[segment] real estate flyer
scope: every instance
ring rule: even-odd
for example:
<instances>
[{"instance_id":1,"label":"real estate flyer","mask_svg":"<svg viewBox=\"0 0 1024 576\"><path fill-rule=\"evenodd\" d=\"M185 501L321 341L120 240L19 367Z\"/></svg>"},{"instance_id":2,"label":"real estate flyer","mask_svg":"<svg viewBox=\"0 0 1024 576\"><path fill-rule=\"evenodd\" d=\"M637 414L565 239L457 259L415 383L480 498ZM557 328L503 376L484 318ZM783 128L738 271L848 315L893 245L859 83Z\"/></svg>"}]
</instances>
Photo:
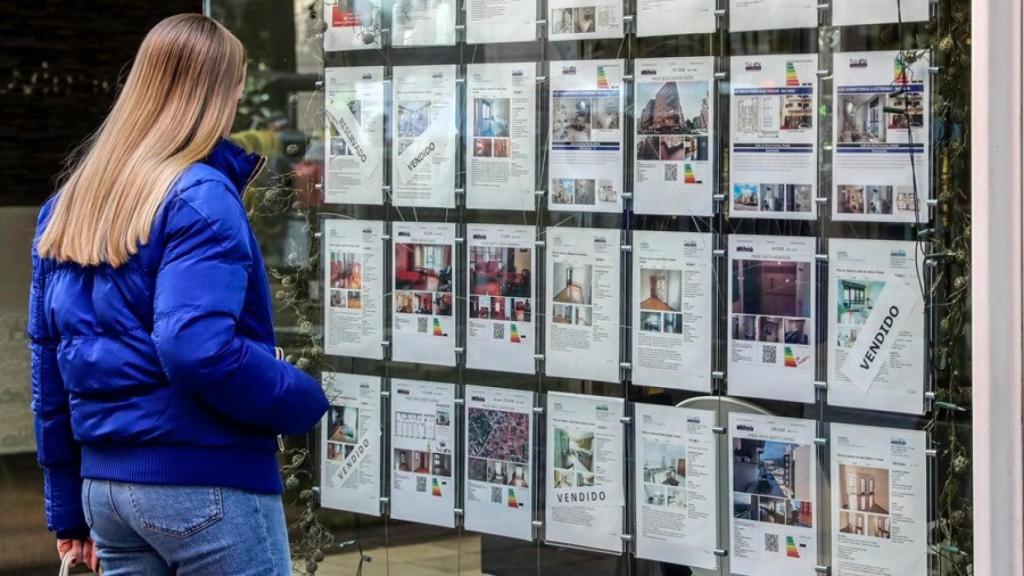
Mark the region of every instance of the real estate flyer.
<instances>
[{"instance_id":1,"label":"real estate flyer","mask_svg":"<svg viewBox=\"0 0 1024 576\"><path fill-rule=\"evenodd\" d=\"M828 404L833 405L920 414L924 411L925 352L925 323L922 268L923 256L915 257L918 246L913 241L832 239L829 246L828 339Z\"/></svg>"},{"instance_id":2,"label":"real estate flyer","mask_svg":"<svg viewBox=\"0 0 1024 576\"><path fill-rule=\"evenodd\" d=\"M456 463L453 452L456 444L455 411L455 388L454 384L400 379L392 379L390 400L391 412L391 450L390 516L395 519L447 527L455 527Z\"/></svg>"},{"instance_id":3,"label":"real estate flyer","mask_svg":"<svg viewBox=\"0 0 1024 576\"><path fill-rule=\"evenodd\" d=\"M429 65L425 66L398 66L393 69L394 95L393 99L392 180L392 200L395 206L432 207L452 208L456 205L454 188L458 146L456 112L456 83L457 67L453 65Z\"/></svg>"},{"instance_id":4,"label":"real estate flyer","mask_svg":"<svg viewBox=\"0 0 1024 576\"><path fill-rule=\"evenodd\" d=\"M589 60L585 61L555 61L550 63L550 82L549 209L564 211L618 212L622 210L623 160L623 134L622 124L624 89L622 78L625 63L621 60Z\"/></svg>"},{"instance_id":5,"label":"real estate flyer","mask_svg":"<svg viewBox=\"0 0 1024 576\"><path fill-rule=\"evenodd\" d=\"M467 0L465 4L466 12L466 44L472 44L507 42L525 42L537 39L537 0Z\"/></svg>"},{"instance_id":6,"label":"real estate flyer","mask_svg":"<svg viewBox=\"0 0 1024 576\"><path fill-rule=\"evenodd\" d=\"M620 231L616 229L592 229L551 227L546 230L546 301L547 306L545 372L548 376L619 382L620 306L621 291L619 284L621 264Z\"/></svg>"},{"instance_id":7,"label":"real estate flyer","mask_svg":"<svg viewBox=\"0 0 1024 576\"><path fill-rule=\"evenodd\" d=\"M832 26L842 26L865 25L902 22L916 22L927 21L930 17L928 0L900 0L899 2L891 0L831 0Z\"/></svg>"},{"instance_id":8,"label":"real estate flyer","mask_svg":"<svg viewBox=\"0 0 1024 576\"><path fill-rule=\"evenodd\" d=\"M325 301L324 312L324 353L332 355L377 359L383 359L384 321L382 299L384 292L384 265L383 222L332 219L323 221L324 254L327 260L324 270Z\"/></svg>"},{"instance_id":9,"label":"real estate flyer","mask_svg":"<svg viewBox=\"0 0 1024 576\"><path fill-rule=\"evenodd\" d=\"M392 360L455 366L456 323L454 309L454 278L458 276L454 261L455 223L394 222L393 227L393 253L392 320Z\"/></svg>"},{"instance_id":10,"label":"real estate flyer","mask_svg":"<svg viewBox=\"0 0 1024 576\"><path fill-rule=\"evenodd\" d=\"M924 51L841 52L834 55L833 65L834 107L833 138L834 144L833 163L832 215L834 220L888 222L928 222L927 201L930 197L930 97L929 57Z\"/></svg>"},{"instance_id":11,"label":"real estate flyer","mask_svg":"<svg viewBox=\"0 0 1024 576\"><path fill-rule=\"evenodd\" d=\"M548 36L551 41L611 38L622 38L624 34L622 0L549 0L547 4L548 10Z\"/></svg>"},{"instance_id":12,"label":"real estate flyer","mask_svg":"<svg viewBox=\"0 0 1024 576\"><path fill-rule=\"evenodd\" d=\"M704 233L647 231L634 231L633 295L632 383L640 385L710 392L713 310L712 275L712 236Z\"/></svg>"},{"instance_id":13,"label":"real estate flyer","mask_svg":"<svg viewBox=\"0 0 1024 576\"><path fill-rule=\"evenodd\" d=\"M832 573L838 576L890 576L923 575L928 573L927 492L926 437L924 431L869 427L832 423L830 444L832 491L831 533L832 537Z\"/></svg>"},{"instance_id":14,"label":"real estate flyer","mask_svg":"<svg viewBox=\"0 0 1024 576\"><path fill-rule=\"evenodd\" d=\"M516 390L467 385L465 391L466 429L465 515L465 526L467 530L526 540L533 540L533 468L534 456L532 451L534 394L527 390Z\"/></svg>"},{"instance_id":15,"label":"real estate flyer","mask_svg":"<svg viewBox=\"0 0 1024 576\"><path fill-rule=\"evenodd\" d=\"M382 13L380 0L325 0L323 4L324 21L327 27L324 33L324 51L334 51L368 49L381 49L381 33Z\"/></svg>"},{"instance_id":16,"label":"real estate flyer","mask_svg":"<svg viewBox=\"0 0 1024 576\"><path fill-rule=\"evenodd\" d=\"M815 238L807 237L729 235L729 288L730 292L728 362L729 394L800 402L813 402L815 397L814 383L815 347Z\"/></svg>"},{"instance_id":17,"label":"real estate flyer","mask_svg":"<svg viewBox=\"0 0 1024 576\"><path fill-rule=\"evenodd\" d=\"M733 513L730 524L730 568L732 574L751 576L814 576L817 563L817 486L815 438L816 421L733 412L729 417L729 442L732 452L729 468L731 477Z\"/></svg>"},{"instance_id":18,"label":"real estate flyer","mask_svg":"<svg viewBox=\"0 0 1024 576\"><path fill-rule=\"evenodd\" d=\"M547 541L619 553L623 551L622 536L624 506L623 427L624 404L623 399L550 392L547 396L545 531Z\"/></svg>"},{"instance_id":19,"label":"real estate flyer","mask_svg":"<svg viewBox=\"0 0 1024 576\"><path fill-rule=\"evenodd\" d=\"M385 101L383 83L384 67L364 67L325 68L325 118L324 147L325 151L324 202L334 204L382 204L382 199Z\"/></svg>"},{"instance_id":20,"label":"real estate flyer","mask_svg":"<svg viewBox=\"0 0 1024 576\"><path fill-rule=\"evenodd\" d=\"M731 60L731 117L730 218L816 219L815 203L817 183L817 54L794 54L790 55L734 56ZM781 12L792 9L791 2L777 8Z\"/></svg>"},{"instance_id":21,"label":"real estate flyer","mask_svg":"<svg viewBox=\"0 0 1024 576\"><path fill-rule=\"evenodd\" d=\"M713 33L716 29L715 0L636 0L637 37L643 37L667 35Z\"/></svg>"},{"instance_id":22,"label":"real estate flyer","mask_svg":"<svg viewBox=\"0 0 1024 576\"><path fill-rule=\"evenodd\" d=\"M397 47L445 45L451 46L456 44L456 0L393 0L391 12L391 45Z\"/></svg>"},{"instance_id":23,"label":"real estate flyer","mask_svg":"<svg viewBox=\"0 0 1024 576\"><path fill-rule=\"evenodd\" d=\"M718 566L715 552L717 534L717 441L713 432L714 411L700 410L635 403L636 556L640 558L713 570Z\"/></svg>"},{"instance_id":24,"label":"real estate flyer","mask_svg":"<svg viewBox=\"0 0 1024 576\"><path fill-rule=\"evenodd\" d=\"M470 112L467 117L466 152L466 207L473 209L503 209L533 211L535 206L536 102L536 63L516 63L467 64L467 107Z\"/></svg>"},{"instance_id":25,"label":"real estate flyer","mask_svg":"<svg viewBox=\"0 0 1024 576\"><path fill-rule=\"evenodd\" d=\"M376 376L324 372L323 377L324 388L331 405L321 424L321 470L320 489L321 505L325 508L342 510L380 517L382 432L381 427L381 379Z\"/></svg>"},{"instance_id":26,"label":"real estate flyer","mask_svg":"<svg viewBox=\"0 0 1024 576\"><path fill-rule=\"evenodd\" d=\"M634 67L637 116L635 121L634 210L640 214L654 214L710 216L713 210L714 173L712 155L714 148L714 57L637 59Z\"/></svg>"},{"instance_id":27,"label":"real estate flyer","mask_svg":"<svg viewBox=\"0 0 1024 576\"><path fill-rule=\"evenodd\" d=\"M818 26L818 13L817 2L813 0L729 0L728 14L729 18L729 31L734 32L796 28L813 28Z\"/></svg>"}]
</instances>

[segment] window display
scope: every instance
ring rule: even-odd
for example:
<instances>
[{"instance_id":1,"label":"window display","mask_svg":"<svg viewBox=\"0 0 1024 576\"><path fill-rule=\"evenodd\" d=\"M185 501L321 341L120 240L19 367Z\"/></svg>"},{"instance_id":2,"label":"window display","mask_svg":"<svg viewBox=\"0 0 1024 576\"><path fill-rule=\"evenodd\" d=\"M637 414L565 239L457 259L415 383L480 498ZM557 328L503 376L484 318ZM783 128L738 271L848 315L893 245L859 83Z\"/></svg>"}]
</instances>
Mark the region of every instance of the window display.
<instances>
[{"instance_id":1,"label":"window display","mask_svg":"<svg viewBox=\"0 0 1024 576\"><path fill-rule=\"evenodd\" d=\"M637 0L636 6L637 14L637 37L686 34L710 33L716 31L715 0Z\"/></svg>"},{"instance_id":2,"label":"window display","mask_svg":"<svg viewBox=\"0 0 1024 576\"><path fill-rule=\"evenodd\" d=\"M392 201L397 206L428 207L454 207L455 175L458 152L456 105L456 85L457 67L452 65L395 67L393 71L392 149Z\"/></svg>"},{"instance_id":3,"label":"window display","mask_svg":"<svg viewBox=\"0 0 1024 576\"><path fill-rule=\"evenodd\" d=\"M325 69L325 170L324 199L328 203L380 204L382 199L384 143L384 67L350 67Z\"/></svg>"},{"instance_id":4,"label":"window display","mask_svg":"<svg viewBox=\"0 0 1024 576\"><path fill-rule=\"evenodd\" d=\"M383 222L330 219L323 224L325 258L324 275L324 349L326 354L377 359L383 359L383 340L384 308L382 300L384 289L384 263Z\"/></svg>"},{"instance_id":5,"label":"window display","mask_svg":"<svg viewBox=\"0 0 1024 576\"><path fill-rule=\"evenodd\" d=\"M456 330L455 313L455 279L459 270L454 256L455 228L454 224L397 222L393 224L392 327L393 360L406 362L417 362L454 366Z\"/></svg>"},{"instance_id":6,"label":"window display","mask_svg":"<svg viewBox=\"0 0 1024 576\"><path fill-rule=\"evenodd\" d=\"M324 387L331 406L321 425L321 457L320 468L321 504L325 507L374 516L380 516L381 476L381 452L384 445L380 417L381 379L377 377L338 373L324 373L323 378Z\"/></svg>"},{"instance_id":7,"label":"window display","mask_svg":"<svg viewBox=\"0 0 1024 576\"><path fill-rule=\"evenodd\" d=\"M608 38L621 38L623 34L623 21L622 0L548 0L547 5L548 9L549 35L550 40L574 40Z\"/></svg>"},{"instance_id":8,"label":"window display","mask_svg":"<svg viewBox=\"0 0 1024 576\"><path fill-rule=\"evenodd\" d=\"M537 36L537 0L467 0L465 4L466 15L467 43L472 44L491 42L521 42L534 40Z\"/></svg>"}]
</instances>

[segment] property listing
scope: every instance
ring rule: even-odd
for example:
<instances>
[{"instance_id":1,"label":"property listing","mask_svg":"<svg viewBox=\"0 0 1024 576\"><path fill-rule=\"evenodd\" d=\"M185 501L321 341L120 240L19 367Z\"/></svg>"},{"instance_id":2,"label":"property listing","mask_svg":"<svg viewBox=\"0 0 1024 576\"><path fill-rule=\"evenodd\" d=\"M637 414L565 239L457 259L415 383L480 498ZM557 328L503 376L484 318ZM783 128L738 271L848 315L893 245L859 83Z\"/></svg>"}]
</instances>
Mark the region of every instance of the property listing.
<instances>
[{"instance_id":1,"label":"property listing","mask_svg":"<svg viewBox=\"0 0 1024 576\"><path fill-rule=\"evenodd\" d=\"M457 4L456 0L393 0L391 7L391 45L397 47L431 46L440 45L456 45L456 14ZM360 0L350 0L356 2Z\"/></svg>"},{"instance_id":2,"label":"property listing","mask_svg":"<svg viewBox=\"0 0 1024 576\"><path fill-rule=\"evenodd\" d=\"M913 241L831 239L829 248L828 339L828 404L834 405L918 414L923 414L925 370L925 320L923 292L923 256L914 254L920 249Z\"/></svg>"},{"instance_id":3,"label":"property listing","mask_svg":"<svg viewBox=\"0 0 1024 576\"><path fill-rule=\"evenodd\" d=\"M532 41L537 38L537 0L467 0L465 4L466 14L466 44L476 44L506 42L523 42Z\"/></svg>"},{"instance_id":4,"label":"property listing","mask_svg":"<svg viewBox=\"0 0 1024 576\"><path fill-rule=\"evenodd\" d=\"M835 53L833 62L834 78L833 166L832 215L834 220L885 222L928 222L927 201L930 197L930 101L929 55L925 50Z\"/></svg>"},{"instance_id":5,"label":"property listing","mask_svg":"<svg viewBox=\"0 0 1024 576\"><path fill-rule=\"evenodd\" d=\"M929 0L901 0L897 3L890 0L831 0L832 26L848 26L903 22L922 22L930 19Z\"/></svg>"},{"instance_id":6,"label":"property listing","mask_svg":"<svg viewBox=\"0 0 1024 576\"><path fill-rule=\"evenodd\" d=\"M321 465L320 492L321 504L324 508L341 510L374 516L380 516L382 431L381 426L381 378L374 376L326 372L323 376L324 389L331 405L321 424Z\"/></svg>"},{"instance_id":7,"label":"property listing","mask_svg":"<svg viewBox=\"0 0 1024 576\"><path fill-rule=\"evenodd\" d=\"M382 297L384 292L384 268L383 223L375 221L325 219L323 223L324 253L328 262L324 269L324 353L331 355L378 359L383 359L384 322Z\"/></svg>"},{"instance_id":8,"label":"property listing","mask_svg":"<svg viewBox=\"0 0 1024 576\"><path fill-rule=\"evenodd\" d=\"M534 456L532 451L534 394L530 391L505 389L468 385L465 389L465 413L466 463L464 496L465 526L466 530L525 540L533 540L533 470Z\"/></svg>"},{"instance_id":9,"label":"property listing","mask_svg":"<svg viewBox=\"0 0 1024 576\"><path fill-rule=\"evenodd\" d=\"M323 4L324 23L328 26L324 32L324 52L336 51L368 49L381 49L381 27L382 19L381 0L325 0Z\"/></svg>"},{"instance_id":10,"label":"property listing","mask_svg":"<svg viewBox=\"0 0 1024 576\"><path fill-rule=\"evenodd\" d=\"M560 211L617 212L622 211L623 161L623 130L622 125L624 90L622 78L625 63L621 60L579 60L550 62L550 91L549 188L548 195L549 209Z\"/></svg>"},{"instance_id":11,"label":"property listing","mask_svg":"<svg viewBox=\"0 0 1024 576\"><path fill-rule=\"evenodd\" d=\"M807 237L729 235L729 308L728 373L730 394L799 402L814 402L815 328L815 238Z\"/></svg>"},{"instance_id":12,"label":"property listing","mask_svg":"<svg viewBox=\"0 0 1024 576\"><path fill-rule=\"evenodd\" d=\"M748 576L814 576L817 562L817 546L816 508L817 486L815 438L816 421L750 414L731 413L729 419L729 444L732 451L729 468L731 477L733 512L730 524L730 566L732 574Z\"/></svg>"},{"instance_id":13,"label":"property listing","mask_svg":"<svg viewBox=\"0 0 1024 576\"><path fill-rule=\"evenodd\" d=\"M818 26L818 11L817 2L813 0L728 0L729 32L801 28L814 28Z\"/></svg>"},{"instance_id":14,"label":"property listing","mask_svg":"<svg viewBox=\"0 0 1024 576\"><path fill-rule=\"evenodd\" d=\"M622 0L547 0L548 16L548 36L551 41L611 38L622 38L624 34Z\"/></svg>"},{"instance_id":15,"label":"property listing","mask_svg":"<svg viewBox=\"0 0 1024 576\"><path fill-rule=\"evenodd\" d=\"M623 399L550 392L547 396L545 531L547 541L618 553L623 552L622 533L624 507L623 426L620 419L624 414Z\"/></svg>"},{"instance_id":16,"label":"property listing","mask_svg":"<svg viewBox=\"0 0 1024 576\"><path fill-rule=\"evenodd\" d=\"M456 326L454 310L454 279L457 273L454 263L455 224L445 223L395 222L393 226L392 358L397 361L455 366L455 352Z\"/></svg>"},{"instance_id":17,"label":"property listing","mask_svg":"<svg viewBox=\"0 0 1024 576\"><path fill-rule=\"evenodd\" d=\"M831 427L831 510L832 573L838 576L897 576L927 574L929 570L928 557L928 508L927 495L926 436L924 431L859 426L833 423Z\"/></svg>"},{"instance_id":18,"label":"property listing","mask_svg":"<svg viewBox=\"0 0 1024 576\"><path fill-rule=\"evenodd\" d=\"M534 355L536 351L534 314L535 306L535 285L534 276L536 265L534 254L535 228L531 226L468 224L467 229L469 282L466 367L470 368L531 374L536 371Z\"/></svg>"},{"instance_id":19,"label":"property listing","mask_svg":"<svg viewBox=\"0 0 1024 576\"><path fill-rule=\"evenodd\" d=\"M546 262L546 340L545 371L548 376L619 382L620 298L619 280L621 267L620 231L616 229L592 229L551 227L546 230L547 257Z\"/></svg>"},{"instance_id":20,"label":"property listing","mask_svg":"<svg viewBox=\"0 0 1024 576\"><path fill-rule=\"evenodd\" d=\"M632 383L640 385L710 392L713 307L712 278L712 239L710 233L635 231L633 237L633 290Z\"/></svg>"},{"instance_id":21,"label":"property listing","mask_svg":"<svg viewBox=\"0 0 1024 576\"><path fill-rule=\"evenodd\" d=\"M398 379L391 379L391 461L390 516L395 519L447 527L455 527L456 476L454 470L456 460L453 453L456 444L455 419L455 388L454 384Z\"/></svg>"},{"instance_id":22,"label":"property listing","mask_svg":"<svg viewBox=\"0 0 1024 576\"><path fill-rule=\"evenodd\" d=\"M536 102L536 63L467 64L467 78L466 195L467 207L473 209L501 209L533 211L535 206Z\"/></svg>"},{"instance_id":23,"label":"property listing","mask_svg":"<svg viewBox=\"0 0 1024 576\"><path fill-rule=\"evenodd\" d=\"M634 210L639 214L712 216L715 177L712 156L714 148L714 57L637 59L635 63L636 119L634 123Z\"/></svg>"},{"instance_id":24,"label":"property listing","mask_svg":"<svg viewBox=\"0 0 1024 576\"><path fill-rule=\"evenodd\" d=\"M731 154L730 179L730 217L811 220L816 218L815 204L817 181L817 54L792 54L788 55L736 56L731 58L730 143ZM776 8L782 13L794 10L791 2L773 2L767 4L787 4ZM732 0L738 2L753 0Z\"/></svg>"},{"instance_id":25,"label":"property listing","mask_svg":"<svg viewBox=\"0 0 1024 576\"><path fill-rule=\"evenodd\" d=\"M423 66L398 66L393 68L393 94L392 181L391 193L394 206L431 207L453 208L455 204L454 191L456 165L458 154L457 124L455 110L457 100L456 87L457 66L453 65L427 65Z\"/></svg>"},{"instance_id":26,"label":"property listing","mask_svg":"<svg viewBox=\"0 0 1024 576\"><path fill-rule=\"evenodd\" d=\"M371 67L325 68L325 119L324 146L325 152L324 199L327 204L382 204L384 132L384 67Z\"/></svg>"},{"instance_id":27,"label":"property listing","mask_svg":"<svg viewBox=\"0 0 1024 576\"><path fill-rule=\"evenodd\" d=\"M637 37L643 37L684 34L703 34L715 32L717 26L715 12L715 0L637 0L636 7Z\"/></svg>"},{"instance_id":28,"label":"property listing","mask_svg":"<svg viewBox=\"0 0 1024 576\"><path fill-rule=\"evenodd\" d=\"M635 433L636 555L640 558L713 570L718 566L715 554L717 531L717 441L713 432L714 411L636 403L635 408Z\"/></svg>"}]
</instances>

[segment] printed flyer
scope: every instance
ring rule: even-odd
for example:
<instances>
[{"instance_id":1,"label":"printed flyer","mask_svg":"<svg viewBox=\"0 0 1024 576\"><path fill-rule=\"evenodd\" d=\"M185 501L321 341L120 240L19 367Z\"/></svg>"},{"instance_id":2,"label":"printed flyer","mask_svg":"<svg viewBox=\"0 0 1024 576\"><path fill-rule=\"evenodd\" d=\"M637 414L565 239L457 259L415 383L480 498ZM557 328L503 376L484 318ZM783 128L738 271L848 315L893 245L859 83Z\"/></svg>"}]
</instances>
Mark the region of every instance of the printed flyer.
<instances>
[{"instance_id":1,"label":"printed flyer","mask_svg":"<svg viewBox=\"0 0 1024 576\"><path fill-rule=\"evenodd\" d=\"M620 308L621 292L619 286L621 263L620 233L619 229L592 229L551 227L546 230L546 302L547 306L545 372L548 376L619 382Z\"/></svg>"},{"instance_id":2,"label":"printed flyer","mask_svg":"<svg viewBox=\"0 0 1024 576\"><path fill-rule=\"evenodd\" d=\"M454 384L400 379L391 379L391 463L390 516L395 519L453 528L455 524L456 475L454 468L457 462L452 453L456 445L455 410L455 388Z\"/></svg>"},{"instance_id":3,"label":"printed flyer","mask_svg":"<svg viewBox=\"0 0 1024 576\"><path fill-rule=\"evenodd\" d=\"M828 404L834 405L918 414L924 414L925 348L925 319L923 294L923 256L915 257L918 246L913 241L831 239L829 247L828 340Z\"/></svg>"},{"instance_id":4,"label":"printed flyer","mask_svg":"<svg viewBox=\"0 0 1024 576\"><path fill-rule=\"evenodd\" d=\"M534 226L467 224L469 285L466 348L466 367L479 369L530 374L536 373L535 325L534 321L536 260L534 256L535 230Z\"/></svg>"},{"instance_id":5,"label":"printed flyer","mask_svg":"<svg viewBox=\"0 0 1024 576\"><path fill-rule=\"evenodd\" d=\"M623 552L622 533L624 507L623 426L620 419L624 414L623 399L550 392L547 396L546 472L545 527L547 541L619 553Z\"/></svg>"},{"instance_id":6,"label":"printed flyer","mask_svg":"<svg viewBox=\"0 0 1024 576\"><path fill-rule=\"evenodd\" d=\"M921 55L919 60L909 63L898 51L835 53L833 64L834 108L833 137L834 145L833 164L832 215L834 220L909 223L928 220L927 201L930 197L929 59L926 52L908 51L907 55Z\"/></svg>"},{"instance_id":7,"label":"printed flyer","mask_svg":"<svg viewBox=\"0 0 1024 576\"><path fill-rule=\"evenodd\" d=\"M729 437L732 454L729 467L732 484L733 513L730 524L730 568L732 574L751 576L814 576L817 557L816 497L817 493L816 454L814 442L816 425L815 421L751 414L731 413L729 419Z\"/></svg>"},{"instance_id":8,"label":"printed flyer","mask_svg":"<svg viewBox=\"0 0 1024 576\"><path fill-rule=\"evenodd\" d=\"M624 90L622 78L625 63L621 60L590 60L586 61L555 61L550 63L550 82L549 209L559 211L618 212L622 209L623 163L623 132L622 125Z\"/></svg>"},{"instance_id":9,"label":"printed flyer","mask_svg":"<svg viewBox=\"0 0 1024 576\"><path fill-rule=\"evenodd\" d=\"M713 296L712 237L708 233L635 231L633 235L633 292L632 383L639 385L710 392L710 381L712 348Z\"/></svg>"},{"instance_id":10,"label":"printed flyer","mask_svg":"<svg viewBox=\"0 0 1024 576\"><path fill-rule=\"evenodd\" d=\"M536 100L536 63L467 64L467 107L470 112L467 116L466 153L466 202L469 209L502 209L531 211L535 210Z\"/></svg>"},{"instance_id":11,"label":"printed flyer","mask_svg":"<svg viewBox=\"0 0 1024 576\"><path fill-rule=\"evenodd\" d=\"M729 20L729 31L733 32L801 28L814 28L818 26L818 13L817 2L813 0L729 0L728 12Z\"/></svg>"},{"instance_id":12,"label":"printed flyer","mask_svg":"<svg viewBox=\"0 0 1024 576\"><path fill-rule=\"evenodd\" d=\"M815 329L815 239L810 237L794 237L731 235L729 249L729 287L730 291L728 361L729 394L808 403L814 401Z\"/></svg>"},{"instance_id":13,"label":"printed flyer","mask_svg":"<svg viewBox=\"0 0 1024 576\"><path fill-rule=\"evenodd\" d=\"M451 46L456 44L456 0L393 0L391 15L391 46L400 47L446 45Z\"/></svg>"},{"instance_id":14,"label":"printed flyer","mask_svg":"<svg viewBox=\"0 0 1024 576\"><path fill-rule=\"evenodd\" d=\"M718 566L715 554L717 531L717 441L713 432L714 411L635 403L636 556L640 558L712 570Z\"/></svg>"},{"instance_id":15,"label":"printed flyer","mask_svg":"<svg viewBox=\"0 0 1024 576\"><path fill-rule=\"evenodd\" d=\"M466 530L525 540L533 540L533 454L532 450L534 394L530 391L505 389L467 385L465 391L466 427L465 526Z\"/></svg>"},{"instance_id":16,"label":"printed flyer","mask_svg":"<svg viewBox=\"0 0 1024 576\"><path fill-rule=\"evenodd\" d=\"M832 573L838 576L890 576L923 575L928 573L927 494L926 437L923 431L860 426L832 423L831 428L831 495Z\"/></svg>"},{"instance_id":17,"label":"printed flyer","mask_svg":"<svg viewBox=\"0 0 1024 576\"><path fill-rule=\"evenodd\" d=\"M643 37L686 34L702 34L715 32L717 28L715 12L715 0L637 0L637 37Z\"/></svg>"},{"instance_id":18,"label":"printed flyer","mask_svg":"<svg viewBox=\"0 0 1024 576\"><path fill-rule=\"evenodd\" d=\"M455 174L458 151L457 124L455 110L457 98L456 89L457 66L453 65L436 65L432 66L398 66L393 69L394 96L393 100L392 179L392 199L395 206L455 208Z\"/></svg>"},{"instance_id":19,"label":"printed flyer","mask_svg":"<svg viewBox=\"0 0 1024 576\"><path fill-rule=\"evenodd\" d=\"M381 49L381 28L382 19L381 0L325 0L323 4L324 21L327 27L324 33L324 48L325 52L366 49Z\"/></svg>"},{"instance_id":20,"label":"printed flyer","mask_svg":"<svg viewBox=\"0 0 1024 576\"><path fill-rule=\"evenodd\" d=\"M455 366L456 322L454 312L454 280L459 272L454 266L455 224L444 223L393 222L393 243L394 249L392 299L392 360Z\"/></svg>"},{"instance_id":21,"label":"printed flyer","mask_svg":"<svg viewBox=\"0 0 1024 576\"><path fill-rule=\"evenodd\" d=\"M379 359L383 358L384 325L383 308L381 298L384 292L384 262L383 223L374 221L331 219L323 220L324 253L328 262L324 269L325 302L324 311L324 352L329 355Z\"/></svg>"},{"instance_id":22,"label":"printed flyer","mask_svg":"<svg viewBox=\"0 0 1024 576\"><path fill-rule=\"evenodd\" d=\"M474 44L535 41L537 37L537 0L467 0L465 4L466 12L466 44Z\"/></svg>"},{"instance_id":23,"label":"printed flyer","mask_svg":"<svg viewBox=\"0 0 1024 576\"><path fill-rule=\"evenodd\" d=\"M326 372L323 376L325 392L332 405L321 423L321 503L324 508L341 510L380 517L382 435L380 419L381 381L380 377Z\"/></svg>"},{"instance_id":24,"label":"printed flyer","mask_svg":"<svg viewBox=\"0 0 1024 576\"><path fill-rule=\"evenodd\" d=\"M761 56L736 56L731 58L731 124L730 217L811 220L816 219L817 157L817 53ZM793 10L790 1L780 12Z\"/></svg>"},{"instance_id":25,"label":"printed flyer","mask_svg":"<svg viewBox=\"0 0 1024 576\"><path fill-rule=\"evenodd\" d=\"M384 67L364 67L325 68L325 175L324 202L331 204L382 204L384 132Z\"/></svg>"},{"instance_id":26,"label":"printed flyer","mask_svg":"<svg viewBox=\"0 0 1024 576\"><path fill-rule=\"evenodd\" d=\"M901 0L897 2L890 0L832 0L831 4L832 20L832 26L843 26L866 25L902 22L917 22L928 21L930 17L929 8L930 0Z\"/></svg>"},{"instance_id":27,"label":"printed flyer","mask_svg":"<svg viewBox=\"0 0 1024 576\"><path fill-rule=\"evenodd\" d=\"M639 214L711 216L713 212L713 191L715 176L712 155L714 147L714 57L638 59L634 62L637 118L635 122L634 211Z\"/></svg>"},{"instance_id":28,"label":"printed flyer","mask_svg":"<svg viewBox=\"0 0 1024 576\"><path fill-rule=\"evenodd\" d=\"M549 0L547 4L548 8L548 36L551 41L611 38L622 38L624 34L622 0Z\"/></svg>"}]
</instances>

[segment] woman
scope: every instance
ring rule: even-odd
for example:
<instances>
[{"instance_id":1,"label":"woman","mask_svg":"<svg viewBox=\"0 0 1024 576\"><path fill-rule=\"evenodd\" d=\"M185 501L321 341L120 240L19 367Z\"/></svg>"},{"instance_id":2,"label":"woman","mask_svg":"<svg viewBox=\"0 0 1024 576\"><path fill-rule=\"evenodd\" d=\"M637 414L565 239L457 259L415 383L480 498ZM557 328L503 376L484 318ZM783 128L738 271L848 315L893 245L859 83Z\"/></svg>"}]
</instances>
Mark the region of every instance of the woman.
<instances>
[{"instance_id":1,"label":"woman","mask_svg":"<svg viewBox=\"0 0 1024 576\"><path fill-rule=\"evenodd\" d=\"M62 555L69 553L95 570L98 557L105 575L287 575L291 573L275 435L305 432L318 421L329 405L317 381L280 359L274 341L268 281L260 252L248 222L240 195L263 163L226 140L244 80L245 53L239 41L218 23L199 15L178 15L162 21L145 38L123 89L105 122L72 162L61 191L41 208L33 251L33 273L28 331L31 340L33 400L39 460L45 472L46 513Z\"/></svg>"}]
</instances>

